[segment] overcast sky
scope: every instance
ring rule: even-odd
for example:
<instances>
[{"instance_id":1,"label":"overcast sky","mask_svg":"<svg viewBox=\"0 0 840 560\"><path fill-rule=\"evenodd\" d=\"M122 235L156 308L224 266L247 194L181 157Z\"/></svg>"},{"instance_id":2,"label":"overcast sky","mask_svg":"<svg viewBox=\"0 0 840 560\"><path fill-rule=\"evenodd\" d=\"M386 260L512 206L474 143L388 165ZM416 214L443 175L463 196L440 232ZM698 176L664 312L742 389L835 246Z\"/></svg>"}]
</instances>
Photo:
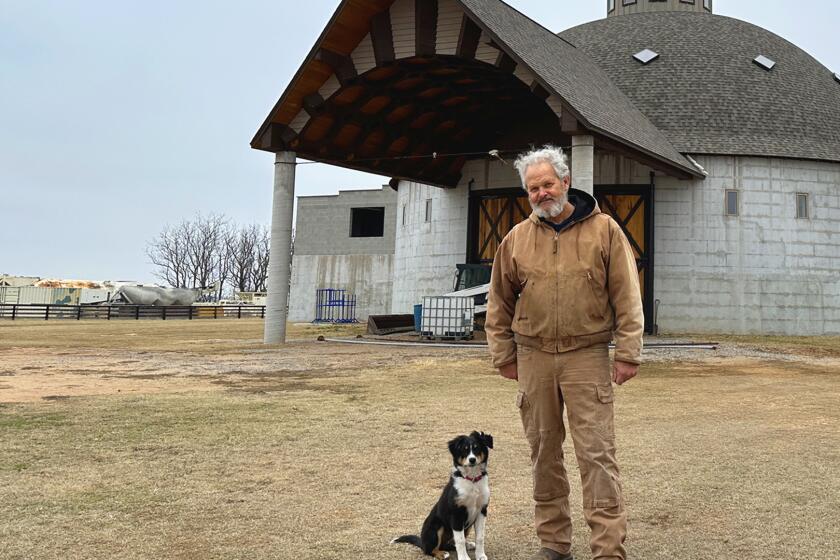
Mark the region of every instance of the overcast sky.
<instances>
[{"instance_id":1,"label":"overcast sky","mask_svg":"<svg viewBox=\"0 0 840 560\"><path fill-rule=\"evenodd\" d=\"M249 142L303 60L336 7L338 0L171 1L153 0L0 0L0 273L62 278L155 280L145 252L146 243L165 227L200 213L224 213L238 223L270 223L273 155L249 148ZM840 72L837 25L840 20L840 1L826 0L715 0L715 13L740 18L770 30L795 43L835 72ZM555 32L605 16L606 2L601 0L509 0L514 6ZM298 195L333 194L340 189L378 187L388 179L317 164L298 167L296 190Z\"/></svg>"}]
</instances>

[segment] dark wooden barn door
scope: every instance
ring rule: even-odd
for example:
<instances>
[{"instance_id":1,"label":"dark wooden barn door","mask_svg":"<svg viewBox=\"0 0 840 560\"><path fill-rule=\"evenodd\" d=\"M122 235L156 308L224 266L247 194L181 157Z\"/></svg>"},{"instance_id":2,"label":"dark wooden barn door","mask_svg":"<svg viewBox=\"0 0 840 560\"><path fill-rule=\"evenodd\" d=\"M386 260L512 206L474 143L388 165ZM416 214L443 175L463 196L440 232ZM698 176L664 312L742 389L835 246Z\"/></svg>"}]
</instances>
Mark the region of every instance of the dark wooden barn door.
<instances>
[{"instance_id":1,"label":"dark wooden barn door","mask_svg":"<svg viewBox=\"0 0 840 560\"><path fill-rule=\"evenodd\" d=\"M495 253L504 236L517 224L530 215L531 209L523 190L518 188L501 191L493 191L485 193L473 193L470 199L470 220L468 232L468 258L470 263L479 264L492 264Z\"/></svg>"},{"instance_id":2,"label":"dark wooden barn door","mask_svg":"<svg viewBox=\"0 0 840 560\"><path fill-rule=\"evenodd\" d=\"M613 217L620 226L627 237L636 258L645 315L645 332L651 332L653 321L653 258L652 235L652 203L650 186L610 186L595 186L595 197L602 212L606 213Z\"/></svg>"}]
</instances>

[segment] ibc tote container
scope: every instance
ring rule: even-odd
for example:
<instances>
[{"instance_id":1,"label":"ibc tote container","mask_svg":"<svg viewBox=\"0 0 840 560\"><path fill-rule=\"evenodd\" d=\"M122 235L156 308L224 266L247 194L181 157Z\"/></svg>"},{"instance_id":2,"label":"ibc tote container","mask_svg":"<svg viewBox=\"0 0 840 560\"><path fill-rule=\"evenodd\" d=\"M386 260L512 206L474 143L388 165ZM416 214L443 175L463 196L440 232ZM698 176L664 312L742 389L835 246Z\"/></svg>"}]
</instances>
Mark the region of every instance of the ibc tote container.
<instances>
[{"instance_id":1,"label":"ibc tote container","mask_svg":"<svg viewBox=\"0 0 840 560\"><path fill-rule=\"evenodd\" d=\"M421 324L421 336L433 338L453 338L457 339L472 338L474 325L474 300L472 296L462 297L428 296L423 298Z\"/></svg>"}]
</instances>

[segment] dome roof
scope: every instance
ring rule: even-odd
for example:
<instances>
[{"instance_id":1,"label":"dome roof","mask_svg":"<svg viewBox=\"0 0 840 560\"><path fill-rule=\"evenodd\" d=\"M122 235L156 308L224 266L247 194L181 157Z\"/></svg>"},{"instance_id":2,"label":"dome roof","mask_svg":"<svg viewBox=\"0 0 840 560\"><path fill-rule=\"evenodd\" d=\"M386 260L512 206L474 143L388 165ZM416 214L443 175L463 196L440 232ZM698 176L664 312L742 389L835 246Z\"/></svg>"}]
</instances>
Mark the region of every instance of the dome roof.
<instances>
[{"instance_id":1,"label":"dome roof","mask_svg":"<svg viewBox=\"0 0 840 560\"><path fill-rule=\"evenodd\" d=\"M632 14L592 22L561 32L559 36L591 57L609 76L622 91L671 141L681 153L695 154L757 155L819 160L840 161L840 85L829 70L797 46L762 28L736 19L703 13L661 12ZM632 56L645 49L655 51L660 56L645 66ZM777 64L769 71L752 61L761 54Z\"/></svg>"}]
</instances>

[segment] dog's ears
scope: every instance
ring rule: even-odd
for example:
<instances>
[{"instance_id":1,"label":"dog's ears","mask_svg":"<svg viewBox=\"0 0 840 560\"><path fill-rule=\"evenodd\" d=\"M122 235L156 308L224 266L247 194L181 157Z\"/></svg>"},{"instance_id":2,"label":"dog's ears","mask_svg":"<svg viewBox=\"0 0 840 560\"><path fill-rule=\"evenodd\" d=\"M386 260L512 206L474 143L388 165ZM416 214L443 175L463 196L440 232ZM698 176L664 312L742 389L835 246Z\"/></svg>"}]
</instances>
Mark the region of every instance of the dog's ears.
<instances>
[{"instance_id":1,"label":"dog's ears","mask_svg":"<svg viewBox=\"0 0 840 560\"><path fill-rule=\"evenodd\" d=\"M484 445L490 449L494 448L493 447L493 439L492 435L481 432L475 431L471 433L471 437L475 438L476 440L481 441Z\"/></svg>"},{"instance_id":2,"label":"dog's ears","mask_svg":"<svg viewBox=\"0 0 840 560\"><path fill-rule=\"evenodd\" d=\"M460 435L448 442L448 448L451 454L454 456L459 452L457 448L459 444L466 436Z\"/></svg>"}]
</instances>

